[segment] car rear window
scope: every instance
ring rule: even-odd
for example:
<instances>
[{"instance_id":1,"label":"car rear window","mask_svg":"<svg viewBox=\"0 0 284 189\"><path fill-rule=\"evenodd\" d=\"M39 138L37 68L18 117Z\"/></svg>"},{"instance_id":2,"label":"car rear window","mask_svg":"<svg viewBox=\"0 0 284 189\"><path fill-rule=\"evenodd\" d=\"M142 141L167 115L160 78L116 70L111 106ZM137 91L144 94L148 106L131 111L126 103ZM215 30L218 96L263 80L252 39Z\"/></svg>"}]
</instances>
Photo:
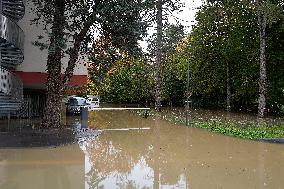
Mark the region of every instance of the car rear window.
<instances>
[{"instance_id":1,"label":"car rear window","mask_svg":"<svg viewBox=\"0 0 284 189\"><path fill-rule=\"evenodd\" d=\"M68 104L73 105L78 105L78 103L77 99L72 98L68 100Z\"/></svg>"},{"instance_id":2,"label":"car rear window","mask_svg":"<svg viewBox=\"0 0 284 189\"><path fill-rule=\"evenodd\" d=\"M93 98L92 101L98 101L98 98Z\"/></svg>"}]
</instances>

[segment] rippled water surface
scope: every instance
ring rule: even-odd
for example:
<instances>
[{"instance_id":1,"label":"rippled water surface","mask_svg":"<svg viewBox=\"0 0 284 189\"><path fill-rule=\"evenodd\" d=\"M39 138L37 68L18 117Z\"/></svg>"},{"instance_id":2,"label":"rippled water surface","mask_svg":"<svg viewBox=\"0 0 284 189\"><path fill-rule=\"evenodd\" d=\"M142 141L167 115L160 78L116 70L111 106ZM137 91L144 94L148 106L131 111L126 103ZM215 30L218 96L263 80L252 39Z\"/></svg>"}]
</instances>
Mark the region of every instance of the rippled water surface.
<instances>
[{"instance_id":1,"label":"rippled water surface","mask_svg":"<svg viewBox=\"0 0 284 189\"><path fill-rule=\"evenodd\" d=\"M101 134L94 140L86 141L82 143L53 148L13 149L0 149L0 189L29 189L33 188L54 189L104 188L108 189L121 188L128 188L132 189L141 188L176 188L205 189L224 188L237 189L266 188L273 189L284 188L284 144L273 144L239 139L210 133L205 130L190 128L151 118L145 119L125 111L96 111L89 114L89 127L101 130ZM67 118L67 124L80 127L80 122L78 117Z\"/></svg>"}]
</instances>

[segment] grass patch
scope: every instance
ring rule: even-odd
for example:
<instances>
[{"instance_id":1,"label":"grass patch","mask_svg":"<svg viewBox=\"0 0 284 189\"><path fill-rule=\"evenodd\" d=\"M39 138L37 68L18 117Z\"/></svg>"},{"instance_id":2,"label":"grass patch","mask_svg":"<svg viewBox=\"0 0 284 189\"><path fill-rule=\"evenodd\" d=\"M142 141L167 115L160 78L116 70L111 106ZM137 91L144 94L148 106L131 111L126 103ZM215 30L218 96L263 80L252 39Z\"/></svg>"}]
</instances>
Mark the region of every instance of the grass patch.
<instances>
[{"instance_id":1,"label":"grass patch","mask_svg":"<svg viewBox=\"0 0 284 189\"><path fill-rule=\"evenodd\" d=\"M227 120L223 120L219 118L214 118L206 120L196 118L190 120L190 126L196 128L200 128L208 130L212 132L224 134L224 135L237 137L247 139L273 139L284 138L284 126L283 122L276 125L269 124L264 121L245 121ZM184 124L185 126L185 120L184 116L178 115L174 113L157 112L152 110L147 112L148 116L156 116L161 119L166 120L170 122ZM146 111L131 111L137 114L145 117Z\"/></svg>"}]
</instances>

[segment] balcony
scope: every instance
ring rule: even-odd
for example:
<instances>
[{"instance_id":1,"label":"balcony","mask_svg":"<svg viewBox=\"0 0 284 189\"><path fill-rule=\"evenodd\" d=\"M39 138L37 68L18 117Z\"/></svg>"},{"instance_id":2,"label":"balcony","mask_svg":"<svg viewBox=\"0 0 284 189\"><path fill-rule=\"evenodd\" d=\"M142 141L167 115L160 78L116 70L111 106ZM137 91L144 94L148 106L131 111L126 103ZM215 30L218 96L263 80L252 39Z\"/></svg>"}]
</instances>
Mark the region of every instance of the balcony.
<instances>
[{"instance_id":1,"label":"balcony","mask_svg":"<svg viewBox=\"0 0 284 189\"><path fill-rule=\"evenodd\" d=\"M6 114L15 113L21 107L21 103L23 99L23 84L21 81L11 70L15 69L17 65L21 64L24 58L23 54L24 44L24 33L22 29L15 23L22 18L25 12L25 9L23 0L0 0L0 116Z\"/></svg>"},{"instance_id":2,"label":"balcony","mask_svg":"<svg viewBox=\"0 0 284 189\"><path fill-rule=\"evenodd\" d=\"M24 2L23 0L0 0L0 10L2 13L4 15L14 20L19 20L23 17L25 13L25 9ZM2 6L2 12L1 9L1 4Z\"/></svg>"},{"instance_id":3,"label":"balcony","mask_svg":"<svg viewBox=\"0 0 284 189\"><path fill-rule=\"evenodd\" d=\"M23 85L21 81L15 74L8 70L0 66L0 93L7 95L10 95L12 100L21 101L23 98Z\"/></svg>"},{"instance_id":4,"label":"balcony","mask_svg":"<svg viewBox=\"0 0 284 189\"><path fill-rule=\"evenodd\" d=\"M5 16L4 16L0 14L0 43L1 57L2 61L1 62L2 66L9 67L15 66L21 64L23 60L24 56L23 57L24 41L24 33L22 29L13 21Z\"/></svg>"}]
</instances>

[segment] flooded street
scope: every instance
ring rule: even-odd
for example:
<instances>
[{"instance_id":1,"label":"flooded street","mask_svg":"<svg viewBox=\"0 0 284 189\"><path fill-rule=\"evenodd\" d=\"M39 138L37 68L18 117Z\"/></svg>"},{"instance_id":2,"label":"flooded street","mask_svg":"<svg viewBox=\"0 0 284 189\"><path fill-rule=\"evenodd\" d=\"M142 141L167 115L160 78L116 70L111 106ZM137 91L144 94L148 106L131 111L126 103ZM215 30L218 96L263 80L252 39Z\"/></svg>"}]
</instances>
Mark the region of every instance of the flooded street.
<instances>
[{"instance_id":1,"label":"flooded street","mask_svg":"<svg viewBox=\"0 0 284 189\"><path fill-rule=\"evenodd\" d=\"M96 111L89 114L89 127L101 130L101 134L94 140L86 141L82 143L53 148L11 149L0 149L0 189L29 189L33 188L54 189L76 189L83 188L87 189L104 188L108 189L123 188L135 189L140 188L168 189L175 188L188 188L193 189L208 188L212 189L217 188L243 189L260 188L275 189L284 188L284 145L259 142L239 139L210 133L201 129L190 128L151 118L145 119L125 111ZM69 125L80 125L79 118L71 117L66 120Z\"/></svg>"},{"instance_id":2,"label":"flooded street","mask_svg":"<svg viewBox=\"0 0 284 189\"><path fill-rule=\"evenodd\" d=\"M0 189L31 189L35 188L40 189L64 189L73 189L84 188L84 155L76 144L66 147L51 148L17 149L8 149L0 150Z\"/></svg>"}]
</instances>

